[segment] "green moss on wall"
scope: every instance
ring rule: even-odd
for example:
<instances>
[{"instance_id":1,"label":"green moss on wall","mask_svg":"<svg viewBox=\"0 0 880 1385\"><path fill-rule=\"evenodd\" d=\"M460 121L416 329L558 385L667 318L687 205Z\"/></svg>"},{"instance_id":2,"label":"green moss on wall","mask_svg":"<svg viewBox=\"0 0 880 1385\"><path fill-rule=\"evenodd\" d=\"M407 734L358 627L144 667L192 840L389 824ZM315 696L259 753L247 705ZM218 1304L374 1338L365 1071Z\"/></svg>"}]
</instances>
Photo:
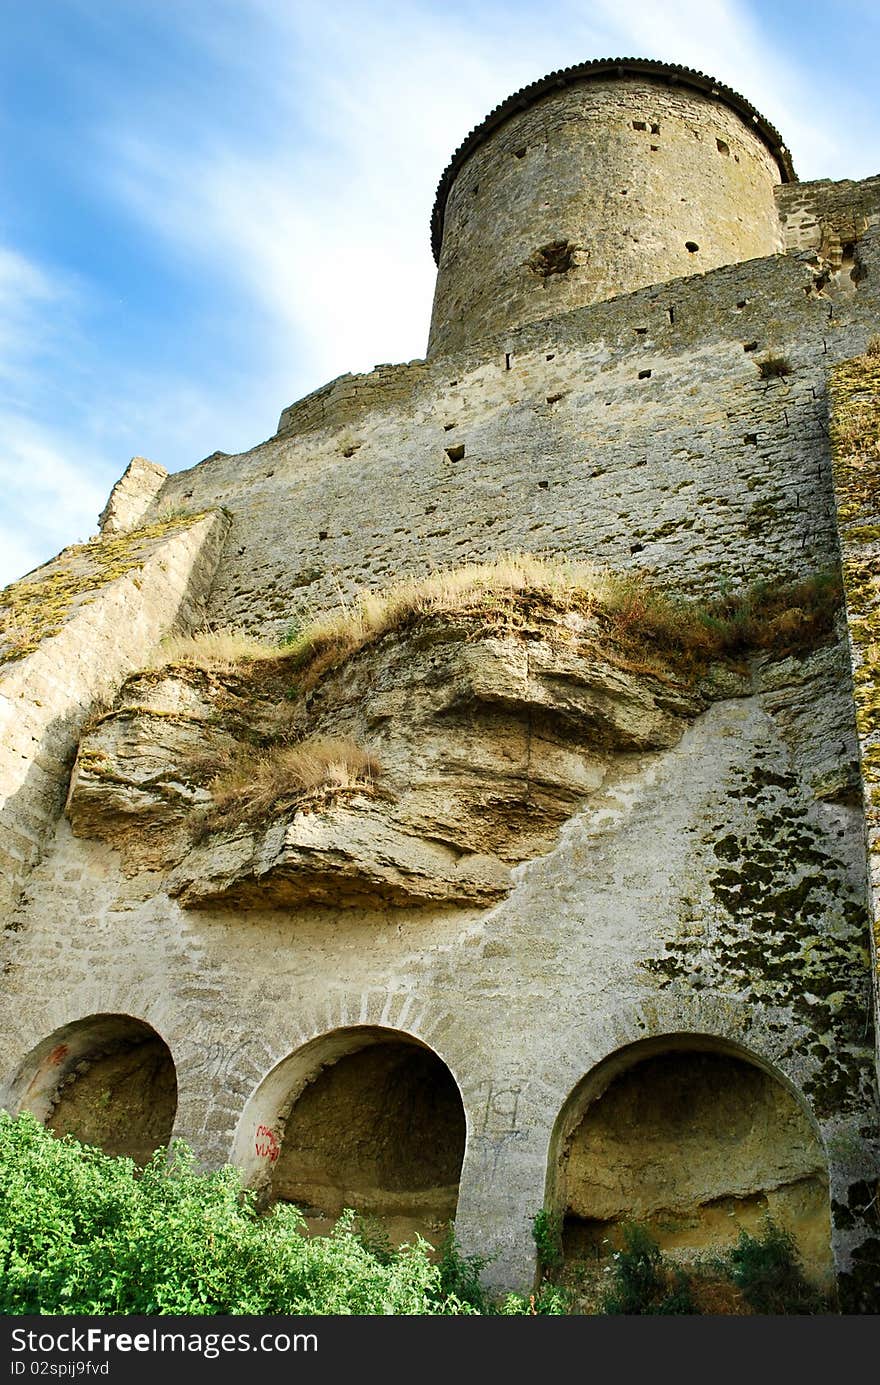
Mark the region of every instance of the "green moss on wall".
<instances>
[{"instance_id":1,"label":"green moss on wall","mask_svg":"<svg viewBox=\"0 0 880 1385\"><path fill-rule=\"evenodd\" d=\"M830 1116L866 1101L872 1081L872 1054L868 999L870 968L864 902L854 895L845 870L804 807L797 778L759 760L749 772L737 773L726 788L730 798L744 803L743 829L720 836L709 848L716 864L708 870L709 897L701 910L710 926L694 927L694 900L682 900L680 924L664 955L648 962L662 989L676 981L749 996L755 1002L789 1010L816 1039L811 1050L816 1065L804 1088L818 1117Z\"/></svg>"},{"instance_id":2,"label":"green moss on wall","mask_svg":"<svg viewBox=\"0 0 880 1385\"><path fill-rule=\"evenodd\" d=\"M849 633L852 649L856 722L859 737L869 846L875 854L880 848L880 579L880 361L880 356L870 353L838 365L831 377L831 432L833 471ZM875 906L875 938L880 943L880 910Z\"/></svg>"},{"instance_id":3,"label":"green moss on wall","mask_svg":"<svg viewBox=\"0 0 880 1385\"><path fill-rule=\"evenodd\" d=\"M108 538L97 538L65 549L54 559L30 575L0 592L0 666L18 660L32 652L46 639L56 634L76 607L87 601L109 583L142 566L159 540L193 525L208 512L177 514L142 528Z\"/></svg>"}]
</instances>

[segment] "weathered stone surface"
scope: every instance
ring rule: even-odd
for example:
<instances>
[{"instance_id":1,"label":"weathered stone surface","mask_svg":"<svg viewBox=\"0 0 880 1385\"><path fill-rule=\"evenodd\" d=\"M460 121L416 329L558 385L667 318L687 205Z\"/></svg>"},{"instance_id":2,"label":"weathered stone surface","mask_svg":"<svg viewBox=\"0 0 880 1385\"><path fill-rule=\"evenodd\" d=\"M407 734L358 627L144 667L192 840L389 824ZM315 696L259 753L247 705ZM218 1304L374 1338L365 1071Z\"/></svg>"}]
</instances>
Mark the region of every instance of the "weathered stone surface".
<instances>
[{"instance_id":1,"label":"weathered stone surface","mask_svg":"<svg viewBox=\"0 0 880 1385\"><path fill-rule=\"evenodd\" d=\"M290 822L278 824L256 838L246 834L221 839L193 850L169 877L169 892L186 907L275 908L310 903L331 904L337 907L366 907L386 905L492 903L509 889L509 870L494 857L458 853L445 846L406 833L385 819L371 802L354 798L347 805L295 814Z\"/></svg>"},{"instance_id":2,"label":"weathered stone surface","mask_svg":"<svg viewBox=\"0 0 880 1385\"><path fill-rule=\"evenodd\" d=\"M847 273L853 268L853 243L858 242L868 228L880 223L880 175L858 181L828 179L811 182L795 182L777 186L775 195L782 224L786 250L814 249L827 254L834 246L842 259L843 248L849 243Z\"/></svg>"},{"instance_id":3,"label":"weathered stone surface","mask_svg":"<svg viewBox=\"0 0 880 1385\"><path fill-rule=\"evenodd\" d=\"M70 780L66 811L77 836L98 837L119 848L130 868L159 868L181 858L190 847L192 809L211 804L211 796L205 785L219 759L237 745L234 730L218 725L212 693L222 696L222 684L210 676L191 672L177 676L172 673L149 672L129 678L121 692L117 708L99 719L82 738Z\"/></svg>"},{"instance_id":4,"label":"weathered stone surface","mask_svg":"<svg viewBox=\"0 0 880 1385\"><path fill-rule=\"evenodd\" d=\"M210 792L180 773L179 766L195 761L213 748L235 745L232 738L206 726L201 720L178 718L170 714L146 710L119 713L91 729L79 751L71 779L67 809L74 831L81 837L98 837L123 849L136 836L135 852L139 866L158 866L178 858L190 845L185 819L192 806L211 804Z\"/></svg>"},{"instance_id":5,"label":"weathered stone surface","mask_svg":"<svg viewBox=\"0 0 880 1385\"><path fill-rule=\"evenodd\" d=\"M12 908L26 874L37 859L63 805L69 769L82 728L95 705L112 698L123 679L169 631L189 631L204 618L206 596L228 525L223 515L213 513L137 542L137 535L119 577L108 576L97 563L93 589L79 595L61 615L59 624L30 654L0 669L0 863L3 868L0 908ZM38 572L49 590L56 572L64 573L64 554Z\"/></svg>"},{"instance_id":6,"label":"weathered stone surface","mask_svg":"<svg viewBox=\"0 0 880 1385\"><path fill-rule=\"evenodd\" d=\"M112 489L106 505L99 518L99 526L103 534L111 535L133 529L140 523L168 477L166 469L144 457L137 456L132 458L127 469Z\"/></svg>"},{"instance_id":7,"label":"weathered stone surface","mask_svg":"<svg viewBox=\"0 0 880 1385\"><path fill-rule=\"evenodd\" d=\"M554 627L537 601L531 624L504 634L487 634L486 617L433 617L369 645L324 678L314 691L292 703L283 697L295 675L282 657L224 677L173 667L132 677L121 692L120 705L82 738L66 809L76 835L101 838L123 849L128 870L178 863L196 836L201 840L172 876L168 887L187 907L281 907L304 901L362 906L369 901L394 904L490 902L509 889L509 865L550 848L560 825L613 772L626 773L627 756L675 744L685 726L708 702L708 684L699 689L682 675L635 673L612 662L580 617ZM344 807L312 802L281 821L248 822L248 831L197 814L211 805L210 775L239 743L256 743L268 728L280 737L346 735L378 757L383 771L378 799L347 794ZM744 684L728 670L725 684Z\"/></svg>"}]
</instances>

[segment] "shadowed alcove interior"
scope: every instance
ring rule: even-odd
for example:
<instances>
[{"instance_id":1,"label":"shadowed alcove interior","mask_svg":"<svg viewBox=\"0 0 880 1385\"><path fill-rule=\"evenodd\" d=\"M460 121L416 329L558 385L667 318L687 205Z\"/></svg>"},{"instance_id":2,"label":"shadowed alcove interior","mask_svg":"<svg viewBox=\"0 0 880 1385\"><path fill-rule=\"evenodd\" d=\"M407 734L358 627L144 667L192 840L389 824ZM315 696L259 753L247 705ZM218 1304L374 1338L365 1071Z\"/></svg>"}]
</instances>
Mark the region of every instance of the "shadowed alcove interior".
<instances>
[{"instance_id":1,"label":"shadowed alcove interior","mask_svg":"<svg viewBox=\"0 0 880 1385\"><path fill-rule=\"evenodd\" d=\"M622 1245L622 1229L630 1221L644 1225L663 1250L682 1260L735 1245L741 1230L760 1235L768 1217L795 1237L808 1276L820 1286L832 1279L828 1178L824 1152L810 1118L790 1088L764 1065L727 1044L703 1036L681 1035L638 1043L606 1060L573 1091L555 1136L554 1206L562 1215L563 1250L567 1260L597 1258Z\"/></svg>"},{"instance_id":2,"label":"shadowed alcove interior","mask_svg":"<svg viewBox=\"0 0 880 1385\"><path fill-rule=\"evenodd\" d=\"M447 1066L431 1049L403 1033L363 1027L332 1034L333 1051L318 1043L308 1079L289 1104L279 1156L271 1174L271 1198L298 1204L312 1232L326 1232L345 1207L379 1223L394 1244L411 1238L417 1232L436 1245L455 1216L460 1172L465 1146L465 1115L457 1085Z\"/></svg>"},{"instance_id":3,"label":"shadowed alcove interior","mask_svg":"<svg viewBox=\"0 0 880 1385\"><path fill-rule=\"evenodd\" d=\"M125 1155L144 1165L158 1148L167 1146L172 1134L177 1104L176 1067L167 1044L153 1028L141 1020L122 1014L98 1014L78 1020L55 1031L34 1049L23 1066L19 1083L20 1109L30 1111L58 1136L70 1135L111 1155Z\"/></svg>"}]
</instances>

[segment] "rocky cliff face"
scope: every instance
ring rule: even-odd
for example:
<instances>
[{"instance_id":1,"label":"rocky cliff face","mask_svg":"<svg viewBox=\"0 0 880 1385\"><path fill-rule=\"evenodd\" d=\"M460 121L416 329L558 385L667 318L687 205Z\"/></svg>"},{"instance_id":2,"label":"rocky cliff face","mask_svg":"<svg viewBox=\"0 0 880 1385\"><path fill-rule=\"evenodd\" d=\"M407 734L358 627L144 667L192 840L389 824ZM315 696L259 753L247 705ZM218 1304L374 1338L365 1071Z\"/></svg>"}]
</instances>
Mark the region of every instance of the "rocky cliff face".
<instances>
[{"instance_id":1,"label":"rocky cliff face","mask_svg":"<svg viewBox=\"0 0 880 1385\"><path fill-rule=\"evenodd\" d=\"M350 905L489 904L509 892L511 866L550 850L560 825L601 787L626 776L648 755L671 746L714 696L746 691L746 678L727 668L699 678L664 659L640 666L601 644L587 617L538 598L522 598L513 611L432 616L383 636L346 659L308 692L300 689L295 658L279 654L224 673L177 664L135 675L125 684L116 706L83 737L72 780L67 810L76 835L101 837L121 849L130 869L167 869L167 889L187 907L266 908L308 902ZM284 748L315 745L332 738L363 749L377 770L373 777L300 789L283 775ZM248 758L283 757L273 795L255 811L245 785L230 806L220 803L224 769L237 760L247 776Z\"/></svg>"},{"instance_id":2,"label":"rocky cliff face","mask_svg":"<svg viewBox=\"0 0 880 1385\"><path fill-rule=\"evenodd\" d=\"M152 525L72 547L0 595L0 910L13 909L29 871L39 859L61 811L71 765L79 737L93 707L113 699L124 678L141 663L146 652L171 631L186 632L203 623L207 595L229 525L228 517L216 511L204 514L172 515Z\"/></svg>"}]
</instances>

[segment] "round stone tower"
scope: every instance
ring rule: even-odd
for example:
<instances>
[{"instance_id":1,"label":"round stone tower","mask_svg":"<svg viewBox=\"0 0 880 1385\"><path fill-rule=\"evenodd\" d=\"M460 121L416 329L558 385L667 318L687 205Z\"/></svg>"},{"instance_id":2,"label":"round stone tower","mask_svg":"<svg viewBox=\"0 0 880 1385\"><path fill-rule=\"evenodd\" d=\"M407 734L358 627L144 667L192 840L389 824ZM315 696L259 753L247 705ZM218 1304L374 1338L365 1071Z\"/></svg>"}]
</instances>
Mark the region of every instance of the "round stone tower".
<instances>
[{"instance_id":1,"label":"round stone tower","mask_svg":"<svg viewBox=\"0 0 880 1385\"><path fill-rule=\"evenodd\" d=\"M432 218L433 250L439 265L428 352L434 355L463 348L474 339L657 283L782 250L773 187L795 178L789 155L776 130L740 95L698 71L629 58L594 61L550 74L504 101L469 135L453 157L440 182Z\"/></svg>"}]
</instances>

